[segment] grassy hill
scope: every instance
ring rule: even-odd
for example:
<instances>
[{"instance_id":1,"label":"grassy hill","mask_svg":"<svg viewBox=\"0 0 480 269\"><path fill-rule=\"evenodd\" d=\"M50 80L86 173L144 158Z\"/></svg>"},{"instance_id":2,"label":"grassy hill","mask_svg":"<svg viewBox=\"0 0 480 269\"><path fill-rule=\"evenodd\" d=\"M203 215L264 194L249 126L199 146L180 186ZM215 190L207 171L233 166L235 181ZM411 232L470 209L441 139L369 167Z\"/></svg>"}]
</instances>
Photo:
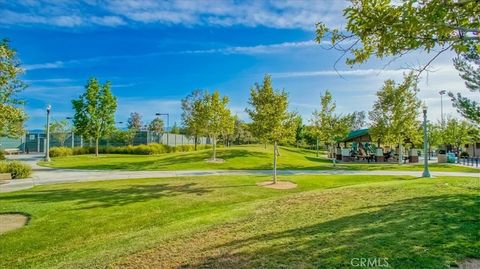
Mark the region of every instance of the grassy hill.
<instances>
[{"instance_id":1,"label":"grassy hill","mask_svg":"<svg viewBox=\"0 0 480 269\"><path fill-rule=\"evenodd\" d=\"M0 236L0 268L104 268L108 266L126 268L184 268L192 267L215 268L290 268L315 267L331 268L350 267L351 258L366 257L386 257L391 268L442 268L468 257L479 257L480 206L478 178L455 178L415 179L408 177L355 176L291 176L287 179L299 184L295 190L275 190L256 186L256 182L267 180L267 176L234 176L228 177L208 177L122 180L41 186L28 190L0 195L0 212L26 212L32 216L27 227Z\"/></svg>"},{"instance_id":2,"label":"grassy hill","mask_svg":"<svg viewBox=\"0 0 480 269\"><path fill-rule=\"evenodd\" d=\"M58 168L87 169L143 170L206 170L227 169L232 170L255 169L255 170L272 169L273 158L272 147L270 146L265 149L263 146L253 145L255 146L237 146L218 149L218 158L224 159L225 163L209 163L204 160L211 157L211 150L202 150L194 152L171 153L160 155L101 155L99 158L92 155L85 155L54 158L51 163L40 162L40 165ZM333 169L332 163L323 156L316 157L315 151L288 147L280 147L280 155L278 161L278 169ZM422 164L404 165L382 163L378 164L356 163L344 163L338 165L337 169L356 170L414 170L421 171L423 168ZM454 171L479 172L473 168L463 167L447 164L431 164L431 171Z\"/></svg>"}]
</instances>

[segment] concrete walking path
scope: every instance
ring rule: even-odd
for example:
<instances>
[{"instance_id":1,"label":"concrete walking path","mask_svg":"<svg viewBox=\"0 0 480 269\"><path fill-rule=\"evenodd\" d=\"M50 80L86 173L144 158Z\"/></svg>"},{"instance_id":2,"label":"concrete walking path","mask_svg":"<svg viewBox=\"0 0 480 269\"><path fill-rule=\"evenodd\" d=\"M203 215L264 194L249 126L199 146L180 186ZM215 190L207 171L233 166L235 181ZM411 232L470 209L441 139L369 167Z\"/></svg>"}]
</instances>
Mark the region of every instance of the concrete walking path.
<instances>
[{"instance_id":1,"label":"concrete walking path","mask_svg":"<svg viewBox=\"0 0 480 269\"><path fill-rule=\"evenodd\" d=\"M183 177L200 176L231 175L268 175L272 174L272 170L193 170L171 171L132 171L110 170L89 170L67 169L56 169L38 166L36 162L42 158L38 155L22 156L11 156L10 159L16 159L26 162L32 166L33 170L33 177L26 179L14 180L8 181L4 184L0 184L0 193L5 192L11 192L31 188L35 186L62 183L68 183L92 181L145 178ZM283 175L367 175L398 176L408 176L421 177L422 171L390 171L384 170L366 171L344 170L278 170L276 174ZM477 176L480 178L480 173L452 172L431 172L432 176L472 177Z\"/></svg>"}]
</instances>

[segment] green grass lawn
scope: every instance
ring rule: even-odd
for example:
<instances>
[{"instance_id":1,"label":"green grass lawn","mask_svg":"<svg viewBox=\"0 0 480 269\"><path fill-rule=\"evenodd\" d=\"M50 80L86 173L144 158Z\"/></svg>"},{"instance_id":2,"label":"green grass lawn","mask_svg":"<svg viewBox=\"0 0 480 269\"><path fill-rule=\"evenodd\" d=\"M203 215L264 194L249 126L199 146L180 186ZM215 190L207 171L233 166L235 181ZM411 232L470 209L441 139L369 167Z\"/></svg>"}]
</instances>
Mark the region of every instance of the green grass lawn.
<instances>
[{"instance_id":1,"label":"green grass lawn","mask_svg":"<svg viewBox=\"0 0 480 269\"><path fill-rule=\"evenodd\" d=\"M90 169L141 170L192 170L225 169L235 170L240 169L272 169L273 155L271 147L264 148L263 146L237 146L228 148L220 148L218 151L218 157L224 159L225 163L208 163L204 160L211 157L211 150L204 150L193 152L174 153L159 155L100 155L100 157L96 157L92 155L85 155L53 158L51 163L40 162L40 165L57 168ZM280 151L281 155L278 162L278 169L333 169L332 163L324 157L316 157L315 151L293 148L281 147ZM423 168L422 164L406 165L401 165L389 163L372 164L364 163L344 163L336 165L338 169L355 170L412 170L421 171ZM478 169L447 164L431 164L430 167L432 171L480 172Z\"/></svg>"},{"instance_id":2,"label":"green grass lawn","mask_svg":"<svg viewBox=\"0 0 480 269\"><path fill-rule=\"evenodd\" d=\"M89 268L120 267L169 268L173 267L236 268L303 268L318 267L329 268L350 267L351 258L370 257L386 257L391 268L442 268L470 257L480 258L480 183L478 178L451 178L417 179L410 177L355 176L290 176L286 178L298 184L297 189L277 190L255 186L257 182L267 180L267 176L207 177L122 180L39 186L32 189L0 195L0 212L24 212L32 215L27 227L0 236L0 268Z\"/></svg>"}]
</instances>

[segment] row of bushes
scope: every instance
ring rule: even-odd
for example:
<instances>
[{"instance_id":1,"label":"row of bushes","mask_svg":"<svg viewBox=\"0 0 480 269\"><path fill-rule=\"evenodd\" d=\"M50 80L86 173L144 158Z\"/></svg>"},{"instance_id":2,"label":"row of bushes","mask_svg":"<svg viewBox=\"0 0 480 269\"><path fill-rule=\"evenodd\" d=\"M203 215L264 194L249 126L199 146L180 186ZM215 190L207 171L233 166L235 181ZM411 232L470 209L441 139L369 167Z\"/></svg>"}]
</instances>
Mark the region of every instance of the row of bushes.
<instances>
[{"instance_id":1,"label":"row of bushes","mask_svg":"<svg viewBox=\"0 0 480 269\"><path fill-rule=\"evenodd\" d=\"M0 173L10 173L12 178L13 179L17 179L26 178L30 176L32 171L32 169L29 165L22 163L18 161L0 161Z\"/></svg>"},{"instance_id":2,"label":"row of bushes","mask_svg":"<svg viewBox=\"0 0 480 269\"><path fill-rule=\"evenodd\" d=\"M161 144L152 143L147 145L129 146L105 146L99 147L99 153L104 154L125 154L148 155L152 155L175 152L186 152L195 150L194 145L187 145L169 146ZM54 147L50 149L50 156L53 157L67 156L76 155L93 154L95 153L95 147L77 147L73 148L65 147ZM197 145L198 150L211 148L211 145Z\"/></svg>"}]
</instances>

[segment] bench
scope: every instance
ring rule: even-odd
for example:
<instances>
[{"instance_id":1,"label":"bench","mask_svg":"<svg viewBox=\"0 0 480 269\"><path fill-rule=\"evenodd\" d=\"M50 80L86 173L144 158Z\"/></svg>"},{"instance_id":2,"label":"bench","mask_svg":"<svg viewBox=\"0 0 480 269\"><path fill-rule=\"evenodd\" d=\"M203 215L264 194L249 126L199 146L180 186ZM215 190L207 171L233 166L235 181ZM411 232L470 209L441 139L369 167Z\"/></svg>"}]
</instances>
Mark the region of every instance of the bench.
<instances>
[{"instance_id":1,"label":"bench","mask_svg":"<svg viewBox=\"0 0 480 269\"><path fill-rule=\"evenodd\" d=\"M12 148L10 149L5 149L4 152L9 155L15 154L19 154L20 152L20 150L16 148Z\"/></svg>"},{"instance_id":2,"label":"bench","mask_svg":"<svg viewBox=\"0 0 480 269\"><path fill-rule=\"evenodd\" d=\"M12 178L11 179L11 174L9 173L0 173L0 182L3 180L11 180Z\"/></svg>"}]
</instances>

